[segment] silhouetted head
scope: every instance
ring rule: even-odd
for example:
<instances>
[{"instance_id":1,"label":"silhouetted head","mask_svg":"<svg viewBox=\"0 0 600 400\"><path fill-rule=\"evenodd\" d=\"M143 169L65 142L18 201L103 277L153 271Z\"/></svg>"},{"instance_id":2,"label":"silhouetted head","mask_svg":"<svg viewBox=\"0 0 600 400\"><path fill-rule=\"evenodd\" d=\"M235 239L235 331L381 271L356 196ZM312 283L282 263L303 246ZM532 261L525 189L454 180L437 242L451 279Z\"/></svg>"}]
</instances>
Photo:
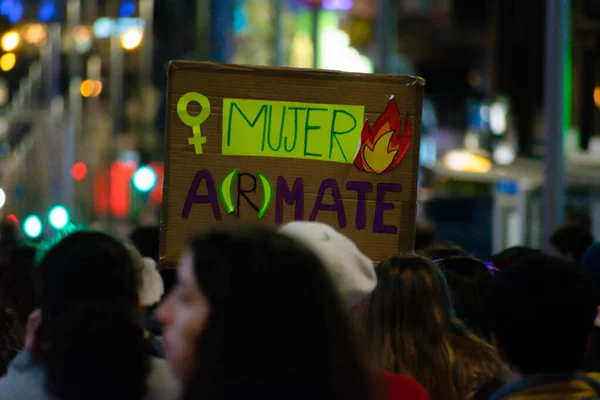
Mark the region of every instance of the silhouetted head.
<instances>
[{"instance_id":1,"label":"silhouetted head","mask_svg":"<svg viewBox=\"0 0 600 400\"><path fill-rule=\"evenodd\" d=\"M528 259L495 278L490 303L490 313L497 345L501 353L522 375L567 373L577 370L583 361L587 351L588 341L596 315L596 308L591 285L576 266L562 259L545 255L541 255Z\"/></svg>"},{"instance_id":2,"label":"silhouetted head","mask_svg":"<svg viewBox=\"0 0 600 400\"><path fill-rule=\"evenodd\" d=\"M344 309L325 269L317 256L293 239L264 228L249 226L216 229L191 239L181 260L178 272L179 281L175 289L159 309L158 314L164 325L164 338L167 355L177 376L188 381L187 398L280 398L289 396L335 399L368 399L372 388L370 374L363 361Z\"/></svg>"},{"instance_id":3,"label":"silhouetted head","mask_svg":"<svg viewBox=\"0 0 600 400\"><path fill-rule=\"evenodd\" d=\"M122 243L105 234L97 232L76 232L61 240L46 253L39 266L42 320L40 339L41 360L46 371L48 390L62 400L89 399L143 399L146 391L146 378L149 372L149 353L143 330L137 319L138 297L138 276L130 253Z\"/></svg>"},{"instance_id":4,"label":"silhouetted head","mask_svg":"<svg viewBox=\"0 0 600 400\"><path fill-rule=\"evenodd\" d=\"M553 248L553 254L574 261L578 266L581 262L581 260L584 253L593 243L594 239L588 227L575 224L568 224L561 227L554 232L551 237L551 244Z\"/></svg>"}]
</instances>

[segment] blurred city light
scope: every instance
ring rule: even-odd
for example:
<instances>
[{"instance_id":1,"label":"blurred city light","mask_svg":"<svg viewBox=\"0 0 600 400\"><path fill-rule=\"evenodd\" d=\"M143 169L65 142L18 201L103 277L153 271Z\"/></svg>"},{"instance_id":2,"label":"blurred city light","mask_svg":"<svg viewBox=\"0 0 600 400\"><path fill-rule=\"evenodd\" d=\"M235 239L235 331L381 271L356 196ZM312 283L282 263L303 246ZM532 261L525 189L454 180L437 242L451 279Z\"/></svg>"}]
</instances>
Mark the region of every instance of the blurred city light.
<instances>
[{"instance_id":1,"label":"blurred city light","mask_svg":"<svg viewBox=\"0 0 600 400\"><path fill-rule=\"evenodd\" d=\"M96 97L100 95L103 87L101 82L96 80L86 80L81 83L80 88L81 95L86 98L92 97Z\"/></svg>"},{"instance_id":2,"label":"blurred city light","mask_svg":"<svg viewBox=\"0 0 600 400\"><path fill-rule=\"evenodd\" d=\"M122 47L126 50L132 50L136 48L141 44L143 37L142 31L138 30L133 30L133 29L124 33L121 38L121 43Z\"/></svg>"},{"instance_id":3,"label":"blurred city light","mask_svg":"<svg viewBox=\"0 0 600 400\"><path fill-rule=\"evenodd\" d=\"M7 52L11 52L17 48L20 42L20 34L15 31L9 31L2 36L1 41L1 45L3 50Z\"/></svg>"},{"instance_id":4,"label":"blurred city light","mask_svg":"<svg viewBox=\"0 0 600 400\"><path fill-rule=\"evenodd\" d=\"M79 163L74 164L71 170L71 174L73 178L77 181L82 181L87 175L87 168L86 164L82 162L77 162Z\"/></svg>"},{"instance_id":5,"label":"blurred city light","mask_svg":"<svg viewBox=\"0 0 600 400\"><path fill-rule=\"evenodd\" d=\"M600 109L600 85L598 86L596 86L594 90L594 102L596 106L596 107Z\"/></svg>"},{"instance_id":6,"label":"blurred city light","mask_svg":"<svg viewBox=\"0 0 600 400\"><path fill-rule=\"evenodd\" d=\"M9 125L8 118L5 116L1 116L0 119L0 140L4 140L6 137L8 131Z\"/></svg>"},{"instance_id":7,"label":"blurred city light","mask_svg":"<svg viewBox=\"0 0 600 400\"><path fill-rule=\"evenodd\" d=\"M492 167L491 161L485 157L463 149L464 150L452 150L445 155L443 159L443 165L447 168L451 170L462 172L485 173L489 172Z\"/></svg>"},{"instance_id":8,"label":"blurred city light","mask_svg":"<svg viewBox=\"0 0 600 400\"><path fill-rule=\"evenodd\" d=\"M95 21L93 28L93 31L96 38L108 38L112 35L114 31L116 26L116 22L109 18L100 18Z\"/></svg>"},{"instance_id":9,"label":"blurred city light","mask_svg":"<svg viewBox=\"0 0 600 400\"><path fill-rule=\"evenodd\" d=\"M493 158L496 163L500 165L508 165L513 163L516 157L515 151L513 147L507 144L500 144L493 150Z\"/></svg>"},{"instance_id":10,"label":"blurred city light","mask_svg":"<svg viewBox=\"0 0 600 400\"><path fill-rule=\"evenodd\" d=\"M72 32L74 41L75 49L78 53L84 53L90 50L92 46L93 42L93 34L92 29L86 26L76 26Z\"/></svg>"},{"instance_id":11,"label":"blurred city light","mask_svg":"<svg viewBox=\"0 0 600 400\"><path fill-rule=\"evenodd\" d=\"M24 9L23 5L21 0L0 0L0 15L6 16L8 18L9 22L13 24L19 21L23 17Z\"/></svg>"},{"instance_id":12,"label":"blurred city light","mask_svg":"<svg viewBox=\"0 0 600 400\"><path fill-rule=\"evenodd\" d=\"M37 24L29 24L24 27L23 32L23 39L27 42L31 44L38 44L42 42L46 39L47 35L47 29L45 25L35 23Z\"/></svg>"},{"instance_id":13,"label":"blurred city light","mask_svg":"<svg viewBox=\"0 0 600 400\"><path fill-rule=\"evenodd\" d=\"M6 195L3 189L1 187L0 190L0 210L5 205L6 199Z\"/></svg>"},{"instance_id":14,"label":"blurred city light","mask_svg":"<svg viewBox=\"0 0 600 400\"><path fill-rule=\"evenodd\" d=\"M50 210L48 216L48 220L51 226L55 229L60 230L64 228L69 224L70 218L69 214L67 210L64 206L59 205L54 207Z\"/></svg>"},{"instance_id":15,"label":"blurred city light","mask_svg":"<svg viewBox=\"0 0 600 400\"><path fill-rule=\"evenodd\" d=\"M40 237L42 233L43 228L41 219L37 216L33 215L26 218L23 225L23 230L25 234L28 238L35 239Z\"/></svg>"},{"instance_id":16,"label":"blurred city light","mask_svg":"<svg viewBox=\"0 0 600 400\"><path fill-rule=\"evenodd\" d=\"M1 56L0 59L0 68L5 72L9 71L13 69L16 63L16 57L14 53L7 53Z\"/></svg>"},{"instance_id":17,"label":"blurred city light","mask_svg":"<svg viewBox=\"0 0 600 400\"><path fill-rule=\"evenodd\" d=\"M19 221L16 215L14 214L9 214L6 218L6 220L12 223L16 226L18 226L19 222Z\"/></svg>"},{"instance_id":18,"label":"blurred city light","mask_svg":"<svg viewBox=\"0 0 600 400\"><path fill-rule=\"evenodd\" d=\"M55 17L57 9L56 5L54 0L43 0L43 1L40 6L39 13L39 18L41 22L49 22Z\"/></svg>"},{"instance_id":19,"label":"blurred city light","mask_svg":"<svg viewBox=\"0 0 600 400\"><path fill-rule=\"evenodd\" d=\"M493 133L497 135L501 135L506 131L507 127L507 109L505 105L501 103L493 103L490 109L490 127Z\"/></svg>"},{"instance_id":20,"label":"blurred city light","mask_svg":"<svg viewBox=\"0 0 600 400\"><path fill-rule=\"evenodd\" d=\"M131 0L125 0L121 3L119 11L121 17L132 17L136 10L136 5L134 4L136 3Z\"/></svg>"},{"instance_id":21,"label":"blurred city light","mask_svg":"<svg viewBox=\"0 0 600 400\"><path fill-rule=\"evenodd\" d=\"M138 169L134 175L133 180L134 185L136 189L142 192L147 192L151 190L155 187L157 179L156 174L150 167L145 166Z\"/></svg>"}]
</instances>

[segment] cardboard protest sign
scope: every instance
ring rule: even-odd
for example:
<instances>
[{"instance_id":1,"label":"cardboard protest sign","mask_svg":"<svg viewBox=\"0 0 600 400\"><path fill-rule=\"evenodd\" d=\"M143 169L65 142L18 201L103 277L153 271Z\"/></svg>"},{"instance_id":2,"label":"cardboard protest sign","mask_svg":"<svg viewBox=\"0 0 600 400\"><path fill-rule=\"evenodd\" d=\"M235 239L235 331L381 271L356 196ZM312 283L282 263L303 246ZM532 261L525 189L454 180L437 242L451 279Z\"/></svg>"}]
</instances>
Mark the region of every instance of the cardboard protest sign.
<instances>
[{"instance_id":1,"label":"cardboard protest sign","mask_svg":"<svg viewBox=\"0 0 600 400\"><path fill-rule=\"evenodd\" d=\"M234 66L209 63L171 62L168 68L167 124L165 174L161 232L161 263L163 267L175 267L188 236L198 230L237 219L263 223L275 227L292 220L315 220L329 224L354 240L362 250L375 261L380 261L400 251L412 251L414 239L421 114L424 80L416 77L345 73L328 71Z\"/></svg>"}]
</instances>

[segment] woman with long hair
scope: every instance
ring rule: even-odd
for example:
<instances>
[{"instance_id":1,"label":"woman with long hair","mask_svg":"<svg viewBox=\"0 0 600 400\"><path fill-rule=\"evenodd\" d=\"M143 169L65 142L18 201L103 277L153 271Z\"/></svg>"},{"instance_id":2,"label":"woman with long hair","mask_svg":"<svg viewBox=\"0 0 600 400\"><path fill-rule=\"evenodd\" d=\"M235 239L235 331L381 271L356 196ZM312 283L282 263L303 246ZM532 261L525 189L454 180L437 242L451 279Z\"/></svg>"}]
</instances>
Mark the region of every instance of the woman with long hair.
<instances>
[{"instance_id":1,"label":"woman with long hair","mask_svg":"<svg viewBox=\"0 0 600 400\"><path fill-rule=\"evenodd\" d=\"M469 333L455 316L451 303L449 292L444 276L434 263L418 255L394 256L377 267L378 285L374 292L361 304L359 321L369 344L375 367L389 372L406 375L415 379L425 387L433 400L465 400L475 397L478 391L503 374L503 366L492 347L481 339Z\"/></svg>"},{"instance_id":2,"label":"woman with long hair","mask_svg":"<svg viewBox=\"0 0 600 400\"><path fill-rule=\"evenodd\" d=\"M184 399L290 399L365 400L373 398L374 380L356 343L349 321L326 271L317 256L292 239L265 228L246 226L214 229L190 240L180 262L177 287L157 311L163 325L166 354L176 375L186 383Z\"/></svg>"},{"instance_id":3,"label":"woman with long hair","mask_svg":"<svg viewBox=\"0 0 600 400\"><path fill-rule=\"evenodd\" d=\"M175 382L169 379L167 362L150 357L150 347L139 319L138 291L139 279L131 254L121 242L103 233L82 231L71 234L54 245L43 257L37 270L40 292L40 308L31 314L27 328L26 351L22 352L11 365L7 376L0 381L0 398L16 400L82 400L120 399L125 400L160 399L176 399Z\"/></svg>"},{"instance_id":4,"label":"woman with long hair","mask_svg":"<svg viewBox=\"0 0 600 400\"><path fill-rule=\"evenodd\" d=\"M491 343L492 337L491 329L485 307L485 295L490 290L492 282L492 275L488 267L481 261L471 257L462 257L456 256L437 261L436 264L443 272L449 287L451 295L453 307L458 317L470 331L482 338Z\"/></svg>"}]
</instances>

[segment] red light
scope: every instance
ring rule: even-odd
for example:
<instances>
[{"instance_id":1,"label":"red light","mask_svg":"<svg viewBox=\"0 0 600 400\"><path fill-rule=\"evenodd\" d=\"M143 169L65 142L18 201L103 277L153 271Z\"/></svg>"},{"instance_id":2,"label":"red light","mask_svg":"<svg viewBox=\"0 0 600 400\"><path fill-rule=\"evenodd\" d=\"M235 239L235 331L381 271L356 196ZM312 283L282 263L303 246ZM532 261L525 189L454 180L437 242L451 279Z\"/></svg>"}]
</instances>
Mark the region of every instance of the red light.
<instances>
[{"instance_id":1,"label":"red light","mask_svg":"<svg viewBox=\"0 0 600 400\"><path fill-rule=\"evenodd\" d=\"M77 162L79 163L74 164L71 171L72 176L75 180L80 181L84 179L86 177L87 173L87 168L86 164L82 162Z\"/></svg>"},{"instance_id":2,"label":"red light","mask_svg":"<svg viewBox=\"0 0 600 400\"><path fill-rule=\"evenodd\" d=\"M105 216L108 214L109 202L109 181L108 172L105 166L100 166L97 171L95 175L94 184L94 208L97 215L101 216Z\"/></svg>"},{"instance_id":3,"label":"red light","mask_svg":"<svg viewBox=\"0 0 600 400\"><path fill-rule=\"evenodd\" d=\"M19 221L15 214L11 214L6 217L6 220L10 222L14 225L17 226L19 225Z\"/></svg>"},{"instance_id":4,"label":"red light","mask_svg":"<svg viewBox=\"0 0 600 400\"><path fill-rule=\"evenodd\" d=\"M151 198L158 203L162 203L163 197L163 190L164 168L164 162L153 162L148 165L155 171L157 178L157 183L155 187L151 193Z\"/></svg>"},{"instance_id":5,"label":"red light","mask_svg":"<svg viewBox=\"0 0 600 400\"><path fill-rule=\"evenodd\" d=\"M113 215L117 217L125 217L129 213L130 207L130 194L131 180L137 168L137 164L126 162L116 162L112 164L110 172L110 208Z\"/></svg>"}]
</instances>

